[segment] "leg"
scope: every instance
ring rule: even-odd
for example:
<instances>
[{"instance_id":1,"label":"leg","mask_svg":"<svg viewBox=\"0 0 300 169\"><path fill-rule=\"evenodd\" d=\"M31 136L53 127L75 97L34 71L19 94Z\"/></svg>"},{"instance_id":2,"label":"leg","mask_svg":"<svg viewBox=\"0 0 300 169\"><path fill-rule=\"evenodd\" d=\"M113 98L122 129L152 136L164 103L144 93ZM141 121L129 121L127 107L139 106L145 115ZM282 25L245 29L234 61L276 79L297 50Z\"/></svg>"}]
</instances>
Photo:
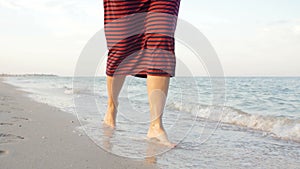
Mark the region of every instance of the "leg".
<instances>
[{"instance_id":1,"label":"leg","mask_svg":"<svg viewBox=\"0 0 300 169\"><path fill-rule=\"evenodd\" d=\"M104 124L105 124L113 128L115 127L117 110L118 104L118 98L119 94L124 82L125 78L125 76L107 76L107 82L108 100L108 108L106 114L104 118Z\"/></svg>"},{"instance_id":2,"label":"leg","mask_svg":"<svg viewBox=\"0 0 300 169\"><path fill-rule=\"evenodd\" d=\"M169 142L168 138L163 126L162 119L163 112L165 104L169 86L169 81L170 77L156 76L147 75L147 80L148 96L150 108L150 118L151 120L150 125L147 136L152 139L152 138L157 140L161 143L169 146L174 147L175 145Z\"/></svg>"}]
</instances>

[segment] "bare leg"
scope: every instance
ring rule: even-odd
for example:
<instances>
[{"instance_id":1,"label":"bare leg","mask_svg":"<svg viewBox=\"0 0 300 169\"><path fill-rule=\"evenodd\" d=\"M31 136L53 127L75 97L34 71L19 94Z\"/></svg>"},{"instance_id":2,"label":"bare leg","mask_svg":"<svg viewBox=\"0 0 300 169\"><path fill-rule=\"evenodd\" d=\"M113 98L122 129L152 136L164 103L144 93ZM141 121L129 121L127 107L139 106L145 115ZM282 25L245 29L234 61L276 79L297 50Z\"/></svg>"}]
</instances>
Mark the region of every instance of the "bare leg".
<instances>
[{"instance_id":1,"label":"bare leg","mask_svg":"<svg viewBox=\"0 0 300 169\"><path fill-rule=\"evenodd\" d=\"M124 82L125 78L125 76L107 76L107 82L108 100L108 108L106 114L104 118L104 124L105 124L113 128L115 127L118 103L118 98L119 94Z\"/></svg>"},{"instance_id":2,"label":"bare leg","mask_svg":"<svg viewBox=\"0 0 300 169\"><path fill-rule=\"evenodd\" d=\"M176 145L169 142L168 138L163 126L162 119L163 112L167 96L169 85L169 81L170 77L154 76L149 76L148 74L147 79L148 96L150 108L150 116L151 120L150 125L147 136L149 138L158 140L159 142L168 146L174 147Z\"/></svg>"}]
</instances>

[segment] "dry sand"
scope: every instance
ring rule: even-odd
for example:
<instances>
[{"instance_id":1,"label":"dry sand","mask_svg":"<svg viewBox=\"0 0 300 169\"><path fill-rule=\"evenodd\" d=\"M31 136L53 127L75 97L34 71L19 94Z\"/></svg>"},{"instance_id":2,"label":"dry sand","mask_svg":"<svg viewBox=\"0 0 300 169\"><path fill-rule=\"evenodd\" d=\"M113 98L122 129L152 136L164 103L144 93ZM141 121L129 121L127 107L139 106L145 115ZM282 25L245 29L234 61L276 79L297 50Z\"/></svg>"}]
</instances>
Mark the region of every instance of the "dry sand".
<instances>
[{"instance_id":1,"label":"dry sand","mask_svg":"<svg viewBox=\"0 0 300 169\"><path fill-rule=\"evenodd\" d=\"M20 91L8 84L2 83L0 78L0 169L65 169L69 168L76 169L83 169L87 168L94 169L120 169L151 168L155 168L155 166L144 161L138 161L119 157L106 152L91 141L86 135L82 135L74 129L79 123L75 116L61 111L59 109L40 103L34 101L25 96L25 92Z\"/></svg>"}]
</instances>

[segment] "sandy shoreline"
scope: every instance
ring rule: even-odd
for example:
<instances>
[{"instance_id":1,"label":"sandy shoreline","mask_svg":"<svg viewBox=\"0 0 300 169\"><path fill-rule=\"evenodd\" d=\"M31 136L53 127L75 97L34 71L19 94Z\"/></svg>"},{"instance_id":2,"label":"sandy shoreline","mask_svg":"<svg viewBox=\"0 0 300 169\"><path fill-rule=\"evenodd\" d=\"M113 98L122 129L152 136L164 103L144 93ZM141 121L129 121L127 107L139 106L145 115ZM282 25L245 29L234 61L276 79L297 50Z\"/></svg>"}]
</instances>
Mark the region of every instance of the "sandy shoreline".
<instances>
[{"instance_id":1,"label":"sandy shoreline","mask_svg":"<svg viewBox=\"0 0 300 169\"><path fill-rule=\"evenodd\" d=\"M69 168L76 169L90 168L95 169L122 169L128 168L132 169L137 168L154 168L156 167L143 161L138 161L119 157L106 152L91 141L86 135L82 135L75 131L75 127L79 125L78 120L73 115L63 112L56 108L40 103L38 103L26 97L24 92L17 90L13 86L3 83L0 78L0 161L1 169L28 169L33 168L54 169L65 169Z\"/></svg>"}]
</instances>

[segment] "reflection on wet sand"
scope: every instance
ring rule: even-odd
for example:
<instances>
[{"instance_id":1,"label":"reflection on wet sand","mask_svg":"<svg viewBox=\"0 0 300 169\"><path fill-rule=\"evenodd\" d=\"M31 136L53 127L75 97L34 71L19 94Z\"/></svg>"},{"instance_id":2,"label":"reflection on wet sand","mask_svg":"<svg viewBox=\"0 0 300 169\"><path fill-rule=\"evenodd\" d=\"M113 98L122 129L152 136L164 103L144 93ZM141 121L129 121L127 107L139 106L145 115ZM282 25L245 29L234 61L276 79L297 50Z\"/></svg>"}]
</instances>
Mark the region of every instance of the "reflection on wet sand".
<instances>
[{"instance_id":1,"label":"reflection on wet sand","mask_svg":"<svg viewBox=\"0 0 300 169\"><path fill-rule=\"evenodd\" d=\"M156 154L155 151L155 146L158 146L157 145L157 144L150 142L148 142L146 151L146 155L145 160L147 163L156 164L157 160L156 156L154 155Z\"/></svg>"},{"instance_id":2,"label":"reflection on wet sand","mask_svg":"<svg viewBox=\"0 0 300 169\"><path fill-rule=\"evenodd\" d=\"M111 139L113 136L115 131L116 130L104 124L102 126L103 137L104 136L102 140L103 144L103 148L108 151L111 151L113 146L113 144L111 144Z\"/></svg>"},{"instance_id":3,"label":"reflection on wet sand","mask_svg":"<svg viewBox=\"0 0 300 169\"><path fill-rule=\"evenodd\" d=\"M171 149L167 146L163 144L161 144L155 140L151 139L148 139L147 141L146 154L145 161L148 163L155 164L157 163L157 159L156 155L158 155Z\"/></svg>"},{"instance_id":4,"label":"reflection on wet sand","mask_svg":"<svg viewBox=\"0 0 300 169\"><path fill-rule=\"evenodd\" d=\"M157 160L157 159L156 155L160 154L160 153L165 151L170 148L168 148L168 147L158 143L157 142L150 139L146 139L146 144L145 151L146 153L144 158L145 162L152 164L156 164ZM105 150L111 152L114 145L112 142L112 140L114 136L116 130L108 126L104 125L101 126L103 136L102 139L102 145Z\"/></svg>"},{"instance_id":5,"label":"reflection on wet sand","mask_svg":"<svg viewBox=\"0 0 300 169\"><path fill-rule=\"evenodd\" d=\"M144 161L146 163L151 164L156 166L159 162L160 155L172 149L172 148L163 144L158 140L154 138L140 137L136 135L132 136L131 130L127 128L123 128L123 126L116 128L112 128L104 124L100 126L99 125L100 129L99 135L100 146L108 152L118 155L121 153L118 151L125 151L128 155L122 157L132 158ZM125 142L131 146L124 145L124 141ZM134 151L136 147L139 151ZM121 149L126 146L126 148Z\"/></svg>"}]
</instances>

